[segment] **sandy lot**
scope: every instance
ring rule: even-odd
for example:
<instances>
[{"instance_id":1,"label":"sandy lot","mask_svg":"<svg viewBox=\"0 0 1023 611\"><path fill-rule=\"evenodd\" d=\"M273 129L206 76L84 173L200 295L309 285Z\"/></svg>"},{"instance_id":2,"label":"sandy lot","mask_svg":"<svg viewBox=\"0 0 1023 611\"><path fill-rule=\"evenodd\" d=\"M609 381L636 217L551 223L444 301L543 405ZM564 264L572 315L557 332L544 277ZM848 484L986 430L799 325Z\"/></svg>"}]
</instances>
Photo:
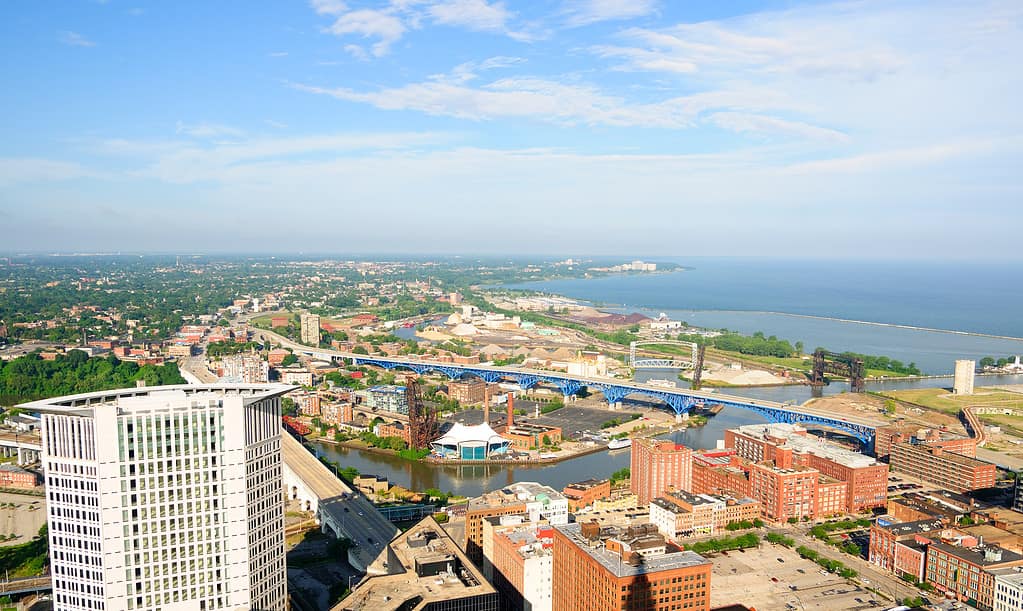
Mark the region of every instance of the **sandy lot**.
<instances>
[{"instance_id":1,"label":"sandy lot","mask_svg":"<svg viewBox=\"0 0 1023 611\"><path fill-rule=\"evenodd\" d=\"M814 609L873 610L891 608L891 604L859 585L831 574L822 575L820 567L814 563L799 557L793 550L764 543L760 548L709 557L714 563L712 582L711 608L739 602L759 610Z\"/></svg>"},{"instance_id":2,"label":"sandy lot","mask_svg":"<svg viewBox=\"0 0 1023 611\"><path fill-rule=\"evenodd\" d=\"M25 543L37 535L39 528L46 522L46 507L44 497L5 493L0 493L0 535L16 534L18 538L0 541L0 545L11 545Z\"/></svg>"},{"instance_id":3,"label":"sandy lot","mask_svg":"<svg viewBox=\"0 0 1023 611\"><path fill-rule=\"evenodd\" d=\"M783 384L791 382L791 380L773 374L767 371L756 369L742 369L738 370L723 366L711 367L703 375L703 379L719 381L738 386Z\"/></svg>"}]
</instances>

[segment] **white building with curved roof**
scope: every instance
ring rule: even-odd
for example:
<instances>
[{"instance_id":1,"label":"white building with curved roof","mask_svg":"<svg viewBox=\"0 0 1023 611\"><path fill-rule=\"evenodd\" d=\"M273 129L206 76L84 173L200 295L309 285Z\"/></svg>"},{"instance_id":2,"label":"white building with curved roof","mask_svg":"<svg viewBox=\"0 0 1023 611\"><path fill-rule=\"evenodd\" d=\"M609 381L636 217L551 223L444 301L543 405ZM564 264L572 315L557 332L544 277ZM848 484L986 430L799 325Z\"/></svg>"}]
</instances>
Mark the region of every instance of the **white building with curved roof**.
<instances>
[{"instance_id":1,"label":"white building with curved roof","mask_svg":"<svg viewBox=\"0 0 1023 611\"><path fill-rule=\"evenodd\" d=\"M463 460L484 460L493 456L506 454L510 445L510 441L496 433L487 423L469 426L457 422L444 435L431 443L431 450L436 454L445 458L455 458Z\"/></svg>"}]
</instances>

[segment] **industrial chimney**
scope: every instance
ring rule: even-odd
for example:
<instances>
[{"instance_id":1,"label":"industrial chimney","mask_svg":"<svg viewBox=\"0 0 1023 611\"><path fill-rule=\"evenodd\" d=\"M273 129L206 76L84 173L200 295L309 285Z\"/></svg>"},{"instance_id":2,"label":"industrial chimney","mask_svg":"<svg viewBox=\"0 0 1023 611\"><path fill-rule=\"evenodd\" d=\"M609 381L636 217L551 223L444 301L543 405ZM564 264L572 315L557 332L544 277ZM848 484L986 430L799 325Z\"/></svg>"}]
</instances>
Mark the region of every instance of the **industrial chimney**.
<instances>
[{"instance_id":1,"label":"industrial chimney","mask_svg":"<svg viewBox=\"0 0 1023 611\"><path fill-rule=\"evenodd\" d=\"M513 424L513 414L514 410L513 399L513 395L510 391L507 395L507 418L506 431L508 431L512 428Z\"/></svg>"},{"instance_id":2,"label":"industrial chimney","mask_svg":"<svg viewBox=\"0 0 1023 611\"><path fill-rule=\"evenodd\" d=\"M484 402L483 413L483 423L489 426L489 413L491 396L490 393L490 384L485 382Z\"/></svg>"}]
</instances>

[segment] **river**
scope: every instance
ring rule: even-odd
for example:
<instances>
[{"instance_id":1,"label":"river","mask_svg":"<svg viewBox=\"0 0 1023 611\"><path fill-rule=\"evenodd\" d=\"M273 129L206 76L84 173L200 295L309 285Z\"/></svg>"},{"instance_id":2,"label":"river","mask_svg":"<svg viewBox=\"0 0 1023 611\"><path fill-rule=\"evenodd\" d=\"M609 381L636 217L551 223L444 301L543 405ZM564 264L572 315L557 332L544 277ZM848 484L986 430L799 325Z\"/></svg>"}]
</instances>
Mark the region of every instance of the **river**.
<instances>
[{"instance_id":1,"label":"river","mask_svg":"<svg viewBox=\"0 0 1023 611\"><path fill-rule=\"evenodd\" d=\"M517 481L537 481L559 490L570 483L594 477L606 477L616 470L629 466L630 454L628 450L595 453L553 464L541 466L494 464L438 465L407 461L394 456L367 452L321 443L316 446L319 453L345 467L354 467L362 473L386 476L391 483L419 491L431 488L472 497ZM766 422L763 418L752 412L736 408L725 408L705 425L674 433L672 439L693 448L713 448L718 440L724 438L724 430L738 426ZM809 386L790 386L746 388L727 388L729 394L782 402L789 401L798 404L810 399L813 391ZM951 381L946 378L868 383L868 390L891 390L948 386ZM1023 384L1023 375L977 377L977 385ZM661 370L641 372L640 379L674 377ZM848 390L848 384L833 384L823 389L825 394L834 394Z\"/></svg>"}]
</instances>

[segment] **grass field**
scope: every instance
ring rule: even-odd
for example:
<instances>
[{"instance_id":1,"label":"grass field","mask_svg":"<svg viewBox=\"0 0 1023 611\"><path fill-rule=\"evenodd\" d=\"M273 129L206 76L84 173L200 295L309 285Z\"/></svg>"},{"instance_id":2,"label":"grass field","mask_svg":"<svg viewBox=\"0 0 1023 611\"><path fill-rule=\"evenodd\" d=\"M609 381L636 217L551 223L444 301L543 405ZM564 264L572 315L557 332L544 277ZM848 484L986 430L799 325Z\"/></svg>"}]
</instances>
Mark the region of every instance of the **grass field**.
<instances>
[{"instance_id":1,"label":"grass field","mask_svg":"<svg viewBox=\"0 0 1023 611\"><path fill-rule=\"evenodd\" d=\"M942 388L904 390L881 393L886 396L914 403L947 413L953 414L965 407L978 406L1023 410L1023 395L1016 393L998 390L984 391L979 391L972 395L954 395Z\"/></svg>"},{"instance_id":2,"label":"grass field","mask_svg":"<svg viewBox=\"0 0 1023 611\"><path fill-rule=\"evenodd\" d=\"M972 395L954 395L944 389L932 389L899 390L882 393L883 395L913 403L952 415L956 414L965 407L994 407L1023 412L1023 394L999 390L979 391ZM1008 432L1019 436L1023 435L1023 415L991 414L980 414L979 418L985 423L1000 426Z\"/></svg>"},{"instance_id":3,"label":"grass field","mask_svg":"<svg viewBox=\"0 0 1023 611\"><path fill-rule=\"evenodd\" d=\"M271 327L271 318L285 315L290 316L295 316L292 314L282 314L279 313L275 314L269 314L252 318L250 322L253 326L260 327L268 329Z\"/></svg>"}]
</instances>

